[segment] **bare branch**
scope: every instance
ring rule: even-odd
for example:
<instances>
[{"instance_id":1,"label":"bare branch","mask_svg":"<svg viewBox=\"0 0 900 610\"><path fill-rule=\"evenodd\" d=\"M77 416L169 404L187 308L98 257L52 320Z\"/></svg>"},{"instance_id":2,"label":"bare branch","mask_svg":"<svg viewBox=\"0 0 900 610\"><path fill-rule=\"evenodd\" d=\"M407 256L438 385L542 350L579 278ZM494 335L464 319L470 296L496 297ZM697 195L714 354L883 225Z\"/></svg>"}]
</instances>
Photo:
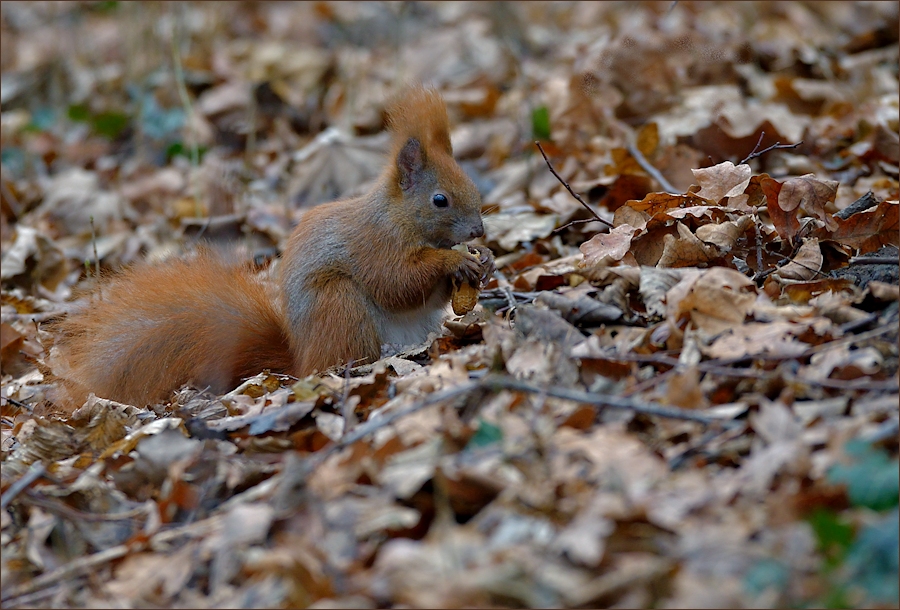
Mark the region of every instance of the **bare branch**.
<instances>
[{"instance_id":1,"label":"bare branch","mask_svg":"<svg viewBox=\"0 0 900 610\"><path fill-rule=\"evenodd\" d=\"M534 141L551 172L572 196L586 209L590 212L594 219L614 229L614 227L611 223L601 218L579 195L574 192L566 181L558 174L538 141Z\"/></svg>"},{"instance_id":2,"label":"bare branch","mask_svg":"<svg viewBox=\"0 0 900 610\"><path fill-rule=\"evenodd\" d=\"M630 154L644 170L662 186L663 190L670 194L677 195L681 193L646 159L638 148L633 142L631 137L628 138L627 148Z\"/></svg>"},{"instance_id":3,"label":"bare branch","mask_svg":"<svg viewBox=\"0 0 900 610\"><path fill-rule=\"evenodd\" d=\"M744 164L753 159L761 156L766 153L776 149L792 149L804 144L802 140L794 144L782 144L778 142L760 151L757 151L765 135L765 131L762 131L759 139L752 152L737 165Z\"/></svg>"}]
</instances>

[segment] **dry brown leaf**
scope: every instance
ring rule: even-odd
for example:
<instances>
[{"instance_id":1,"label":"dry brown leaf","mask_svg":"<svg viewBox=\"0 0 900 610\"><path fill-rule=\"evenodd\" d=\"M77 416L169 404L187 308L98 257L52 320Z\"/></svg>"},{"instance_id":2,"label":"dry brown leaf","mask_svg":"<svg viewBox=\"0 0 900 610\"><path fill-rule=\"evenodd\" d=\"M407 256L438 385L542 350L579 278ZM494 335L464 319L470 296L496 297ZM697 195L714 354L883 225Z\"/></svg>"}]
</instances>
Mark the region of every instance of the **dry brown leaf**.
<instances>
[{"instance_id":1,"label":"dry brown leaf","mask_svg":"<svg viewBox=\"0 0 900 610\"><path fill-rule=\"evenodd\" d=\"M748 322L718 337L707 347L701 346L701 350L707 357L726 359L737 359L764 354L779 357L794 357L803 353L808 349L809 345L799 341L795 336L805 330L806 326L780 321L766 323Z\"/></svg>"},{"instance_id":2,"label":"dry brown leaf","mask_svg":"<svg viewBox=\"0 0 900 610\"><path fill-rule=\"evenodd\" d=\"M723 267L716 267L702 272L690 285L688 292L680 300L674 290L667 294L667 300L672 304L666 309L670 312L671 319L676 320L686 313L690 315L695 327L705 332L710 337L742 324L751 310L756 299L755 286L751 280L737 271Z\"/></svg>"},{"instance_id":3,"label":"dry brown leaf","mask_svg":"<svg viewBox=\"0 0 900 610\"><path fill-rule=\"evenodd\" d=\"M831 349L817 353L811 357L809 365L801 368L800 375L805 378L814 380L835 379L857 379L863 377L870 377L880 371L883 361L882 355L873 347L867 347L851 350L848 345L841 345Z\"/></svg>"},{"instance_id":4,"label":"dry brown leaf","mask_svg":"<svg viewBox=\"0 0 900 610\"><path fill-rule=\"evenodd\" d=\"M872 294L873 297L882 301L896 301L900 300L900 286L878 281L872 281L867 286L868 291Z\"/></svg>"},{"instance_id":5,"label":"dry brown leaf","mask_svg":"<svg viewBox=\"0 0 900 610\"><path fill-rule=\"evenodd\" d=\"M646 211L639 211L627 205L624 205L617 208L614 214L613 223L614 227L628 225L642 230L645 229L651 217Z\"/></svg>"},{"instance_id":6,"label":"dry brown leaf","mask_svg":"<svg viewBox=\"0 0 900 610\"><path fill-rule=\"evenodd\" d=\"M753 218L744 214L734 221L728 221L717 223L711 223L698 227L695 232L696 236L702 241L716 246L720 254L724 254L731 251L736 245L739 238L743 236L753 224Z\"/></svg>"},{"instance_id":7,"label":"dry brown leaf","mask_svg":"<svg viewBox=\"0 0 900 610\"><path fill-rule=\"evenodd\" d=\"M833 232L818 231L822 239L831 239L858 249L860 254L874 251L884 245L900 245L900 202L887 200L881 202L874 208L854 214L845 220L836 217L837 227Z\"/></svg>"},{"instance_id":8,"label":"dry brown leaf","mask_svg":"<svg viewBox=\"0 0 900 610\"><path fill-rule=\"evenodd\" d=\"M834 202L837 191L838 182L827 180L823 181L816 179L814 174L807 174L802 176L788 179L784 182L778 195L778 208L787 213L792 212L802 205L804 210L823 221L828 229L833 231L837 226L835 219L825 211L826 206Z\"/></svg>"},{"instance_id":9,"label":"dry brown leaf","mask_svg":"<svg viewBox=\"0 0 900 610\"><path fill-rule=\"evenodd\" d=\"M331 128L319 134L310 144L293 154L294 167L288 188L290 200L300 207L310 207L320 203L351 195L355 190L363 187L380 173L383 166L387 141L385 134L363 137L350 136L336 128Z\"/></svg>"},{"instance_id":10,"label":"dry brown leaf","mask_svg":"<svg viewBox=\"0 0 900 610\"><path fill-rule=\"evenodd\" d=\"M800 225L795 208L788 211L784 210L779 204L780 194L783 184L765 175L760 176L759 186L764 194L767 201L767 208L769 215L778 234L781 238L790 242L799 231ZM795 203L791 200L790 204Z\"/></svg>"},{"instance_id":11,"label":"dry brown leaf","mask_svg":"<svg viewBox=\"0 0 900 610\"><path fill-rule=\"evenodd\" d=\"M700 375L696 366L690 366L681 372L670 377L667 383L664 398L668 404L690 409L704 409L709 406L708 400L704 395L700 385Z\"/></svg>"},{"instance_id":12,"label":"dry brown leaf","mask_svg":"<svg viewBox=\"0 0 900 610\"><path fill-rule=\"evenodd\" d=\"M658 267L691 267L707 263L716 256L715 248L702 242L681 222L677 222L676 226L678 233L678 238L668 234L664 236L663 251L657 263Z\"/></svg>"},{"instance_id":13,"label":"dry brown leaf","mask_svg":"<svg viewBox=\"0 0 900 610\"><path fill-rule=\"evenodd\" d=\"M498 243L505 250L510 251L514 250L521 244L530 242L538 238L546 237L558 226L558 217L554 214L541 214L529 212L503 212L495 214L487 214L483 219L487 241Z\"/></svg>"},{"instance_id":14,"label":"dry brown leaf","mask_svg":"<svg viewBox=\"0 0 900 610\"><path fill-rule=\"evenodd\" d=\"M736 166L731 161L726 161L715 166L692 170L694 176L701 188L696 195L717 204L724 197L730 197L742 194L750 181L751 169L749 165L743 164Z\"/></svg>"},{"instance_id":15,"label":"dry brown leaf","mask_svg":"<svg viewBox=\"0 0 900 610\"><path fill-rule=\"evenodd\" d=\"M642 201L630 200L624 205L636 211L642 212L647 214L652 218L660 216L674 208L682 208L696 206L708 206L709 202L693 194L689 193L678 195L674 195L666 193L650 193L644 197Z\"/></svg>"},{"instance_id":16,"label":"dry brown leaf","mask_svg":"<svg viewBox=\"0 0 900 610\"><path fill-rule=\"evenodd\" d=\"M807 282L818 275L822 267L823 258L818 238L805 238L798 252L788 264L773 273L772 277L779 280Z\"/></svg>"},{"instance_id":17,"label":"dry brown leaf","mask_svg":"<svg viewBox=\"0 0 900 610\"><path fill-rule=\"evenodd\" d=\"M615 227L607 233L600 233L581 245L580 249L584 256L584 267L592 267L612 264L623 259L630 249L633 238L640 230L628 224L624 224Z\"/></svg>"}]
</instances>

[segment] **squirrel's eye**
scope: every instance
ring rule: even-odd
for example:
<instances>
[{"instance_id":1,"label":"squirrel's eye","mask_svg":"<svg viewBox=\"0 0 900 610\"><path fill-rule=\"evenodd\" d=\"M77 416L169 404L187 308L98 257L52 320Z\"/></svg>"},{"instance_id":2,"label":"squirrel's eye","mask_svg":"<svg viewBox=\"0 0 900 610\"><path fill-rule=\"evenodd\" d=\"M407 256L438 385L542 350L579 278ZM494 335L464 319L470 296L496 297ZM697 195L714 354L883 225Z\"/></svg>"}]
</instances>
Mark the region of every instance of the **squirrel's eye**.
<instances>
[{"instance_id":1,"label":"squirrel's eye","mask_svg":"<svg viewBox=\"0 0 900 610\"><path fill-rule=\"evenodd\" d=\"M448 198L443 194L439 193L434 195L433 196L432 201L435 206L439 208L446 208L449 204Z\"/></svg>"}]
</instances>

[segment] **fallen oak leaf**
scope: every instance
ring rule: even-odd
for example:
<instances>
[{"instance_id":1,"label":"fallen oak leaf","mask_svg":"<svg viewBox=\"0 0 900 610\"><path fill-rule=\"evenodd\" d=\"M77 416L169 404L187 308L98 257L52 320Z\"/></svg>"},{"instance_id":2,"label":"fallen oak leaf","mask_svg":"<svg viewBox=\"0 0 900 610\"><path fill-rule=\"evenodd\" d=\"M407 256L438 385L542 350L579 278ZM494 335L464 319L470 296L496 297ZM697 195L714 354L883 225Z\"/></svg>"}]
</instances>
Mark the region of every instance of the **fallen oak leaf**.
<instances>
[{"instance_id":1,"label":"fallen oak leaf","mask_svg":"<svg viewBox=\"0 0 900 610\"><path fill-rule=\"evenodd\" d=\"M687 282L677 284L666 293L666 311L670 321L677 321L687 314L696 328L703 332L707 337L712 337L744 323L756 300L755 286L752 280L735 270L724 267L714 267L707 270L701 270L695 280L686 275Z\"/></svg>"},{"instance_id":2,"label":"fallen oak leaf","mask_svg":"<svg viewBox=\"0 0 900 610\"><path fill-rule=\"evenodd\" d=\"M679 236L665 235L663 252L656 266L661 267L688 267L695 266L699 263L707 263L717 255L715 248L706 244L699 239L681 222L677 222L676 226Z\"/></svg>"},{"instance_id":3,"label":"fallen oak leaf","mask_svg":"<svg viewBox=\"0 0 900 610\"><path fill-rule=\"evenodd\" d=\"M744 214L734 221L727 221L719 223L711 223L698 227L695 232L696 236L702 241L716 246L721 254L731 251L736 245L738 240L753 224L753 218Z\"/></svg>"},{"instance_id":4,"label":"fallen oak leaf","mask_svg":"<svg viewBox=\"0 0 900 610\"><path fill-rule=\"evenodd\" d=\"M837 226L833 231L828 231L827 227L814 233L821 238L836 241L857 248L859 255L874 251L885 245L900 245L898 234L900 230L900 202L884 200L873 208L853 214L846 219L834 218Z\"/></svg>"},{"instance_id":5,"label":"fallen oak leaf","mask_svg":"<svg viewBox=\"0 0 900 610\"><path fill-rule=\"evenodd\" d=\"M823 262L823 258L819 242L817 238L805 238L801 247L790 263L780 268L772 274L773 278L783 281L798 281L805 282L810 280L820 272Z\"/></svg>"},{"instance_id":6,"label":"fallen oak leaf","mask_svg":"<svg viewBox=\"0 0 900 610\"><path fill-rule=\"evenodd\" d=\"M689 216L699 220L704 217L707 217L714 221L724 218L725 214L725 210L719 206L709 205L695 205L691 206L670 209L666 211L664 215L661 216L677 220L683 219Z\"/></svg>"},{"instance_id":7,"label":"fallen oak leaf","mask_svg":"<svg viewBox=\"0 0 900 610\"><path fill-rule=\"evenodd\" d=\"M796 337L807 329L806 325L784 321L765 322L747 322L719 336L708 346L701 344L699 349L705 356L715 359L740 359L753 356L767 355L772 357L787 358L797 357L806 352L810 345L799 341Z\"/></svg>"},{"instance_id":8,"label":"fallen oak leaf","mask_svg":"<svg viewBox=\"0 0 900 610\"><path fill-rule=\"evenodd\" d=\"M807 212L822 220L830 230L835 230L838 225L833 216L824 210L827 205L834 202L839 182L828 180L824 181L816 179L814 174L806 174L802 176L788 179L783 183L777 198L778 207L785 212L792 212L802 205Z\"/></svg>"},{"instance_id":9,"label":"fallen oak leaf","mask_svg":"<svg viewBox=\"0 0 900 610\"><path fill-rule=\"evenodd\" d=\"M749 184L751 176L751 167L746 164L734 165L730 160L710 167L691 170L701 188L695 195L716 203L724 197L730 197L742 194Z\"/></svg>"},{"instance_id":10,"label":"fallen oak leaf","mask_svg":"<svg viewBox=\"0 0 900 610\"><path fill-rule=\"evenodd\" d=\"M765 196L767 203L767 210L778 235L784 240L792 242L795 235L799 232L800 224L795 209L786 210L779 205L780 193L783 187L782 183L769 177L768 175L760 176L759 185Z\"/></svg>"},{"instance_id":11,"label":"fallen oak leaf","mask_svg":"<svg viewBox=\"0 0 900 610\"><path fill-rule=\"evenodd\" d=\"M649 193L640 201L634 200L630 200L625 203L623 207L627 207L637 211L646 213L652 218L659 216L664 216L666 212L675 208L684 208L694 206L708 206L711 202L707 200L690 193L675 195L667 193ZM615 217L620 214L621 207L616 210ZM614 224L618 224L614 219Z\"/></svg>"},{"instance_id":12,"label":"fallen oak leaf","mask_svg":"<svg viewBox=\"0 0 900 610\"><path fill-rule=\"evenodd\" d=\"M838 293L843 292L847 293L855 297L860 292L853 282L853 281L846 278L827 278L806 282L792 283L783 287L783 295L788 297L791 302L799 304L808 304L811 299L821 294L828 292Z\"/></svg>"},{"instance_id":13,"label":"fallen oak leaf","mask_svg":"<svg viewBox=\"0 0 900 610\"><path fill-rule=\"evenodd\" d=\"M629 251L633 237L641 230L627 224L617 226L609 232L596 235L581 245L580 249L584 256L583 267L592 267L603 264L607 265L615 261L621 261Z\"/></svg>"}]
</instances>

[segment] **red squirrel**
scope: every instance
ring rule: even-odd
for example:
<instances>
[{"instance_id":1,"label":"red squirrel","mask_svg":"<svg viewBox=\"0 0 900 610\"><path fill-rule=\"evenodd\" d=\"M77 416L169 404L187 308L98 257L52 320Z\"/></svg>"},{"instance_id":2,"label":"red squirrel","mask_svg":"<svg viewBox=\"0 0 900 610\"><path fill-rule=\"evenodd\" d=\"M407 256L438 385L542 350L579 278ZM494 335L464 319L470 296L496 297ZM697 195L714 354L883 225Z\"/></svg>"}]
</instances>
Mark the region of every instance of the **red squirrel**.
<instances>
[{"instance_id":1,"label":"red squirrel","mask_svg":"<svg viewBox=\"0 0 900 610\"><path fill-rule=\"evenodd\" d=\"M121 402L141 405L165 399L186 383L221 394L264 369L301 377L346 362L373 362L381 357L381 344L418 344L440 328L451 294L453 280L478 285L495 269L490 250L476 245L477 255L468 257L451 247L484 234L479 191L452 157L446 106L437 92L414 87L387 112L392 138L390 162L368 194L317 206L305 214L287 242L274 282L264 282L252 271L207 248L200 248L194 257L173 260L154 267L145 263L123 272L103 284L85 307L57 323L57 345L62 364L58 373L69 405L79 405L88 392Z\"/></svg>"}]
</instances>

